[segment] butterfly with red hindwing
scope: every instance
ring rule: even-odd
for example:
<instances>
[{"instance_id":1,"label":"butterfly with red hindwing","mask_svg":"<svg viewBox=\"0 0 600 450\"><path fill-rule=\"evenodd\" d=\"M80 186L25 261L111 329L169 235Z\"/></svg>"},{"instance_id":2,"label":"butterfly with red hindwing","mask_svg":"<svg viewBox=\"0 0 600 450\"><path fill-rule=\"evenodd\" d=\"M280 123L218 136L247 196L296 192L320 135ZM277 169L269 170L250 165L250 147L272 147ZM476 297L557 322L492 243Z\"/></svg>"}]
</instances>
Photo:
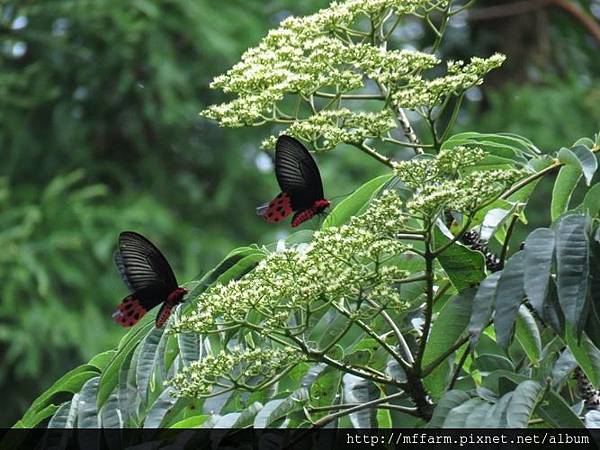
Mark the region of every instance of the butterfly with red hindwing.
<instances>
[{"instance_id":1,"label":"butterfly with red hindwing","mask_svg":"<svg viewBox=\"0 0 600 450\"><path fill-rule=\"evenodd\" d=\"M152 308L162 303L155 322L157 328L161 327L168 319L173 308L181 302L188 290L179 287L170 265L156 246L143 236L135 232L126 231L119 234L118 250L114 253L114 261L130 293L115 310L112 316L116 323L124 327L130 327L136 323Z\"/></svg>"},{"instance_id":2,"label":"butterfly with red hindwing","mask_svg":"<svg viewBox=\"0 0 600 450\"><path fill-rule=\"evenodd\" d=\"M275 167L276 177L282 192L275 197L270 203L257 208L257 214L263 216L268 223L279 222L294 212L291 225L295 227L321 213L330 206L330 202L324 198L323 188L320 174L314 159L305 147L298 140L282 134L278 139L276 145Z\"/></svg>"}]
</instances>

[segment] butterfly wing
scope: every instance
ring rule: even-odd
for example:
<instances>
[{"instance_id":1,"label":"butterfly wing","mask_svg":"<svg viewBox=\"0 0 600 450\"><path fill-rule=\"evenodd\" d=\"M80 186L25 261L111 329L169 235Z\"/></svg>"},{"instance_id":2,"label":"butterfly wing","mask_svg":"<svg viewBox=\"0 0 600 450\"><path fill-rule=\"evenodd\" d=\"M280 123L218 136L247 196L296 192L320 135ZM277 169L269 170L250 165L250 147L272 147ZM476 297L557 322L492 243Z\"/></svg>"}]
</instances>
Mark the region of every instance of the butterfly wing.
<instances>
[{"instance_id":1,"label":"butterfly wing","mask_svg":"<svg viewBox=\"0 0 600 450\"><path fill-rule=\"evenodd\" d=\"M148 239L137 233L129 231L124 231L119 236L119 246L118 255L115 255L115 262L130 291L135 292L152 287L159 289L163 288L167 290L167 294L178 287L175 276L169 264L166 259L162 254Z\"/></svg>"},{"instance_id":2,"label":"butterfly wing","mask_svg":"<svg viewBox=\"0 0 600 450\"><path fill-rule=\"evenodd\" d=\"M135 288L134 288L126 274L126 270L122 255L118 249L113 254L113 260L121 276L122 280L128 289L131 293L135 292Z\"/></svg>"},{"instance_id":3,"label":"butterfly wing","mask_svg":"<svg viewBox=\"0 0 600 450\"><path fill-rule=\"evenodd\" d=\"M281 221L292 213L291 199L289 195L283 192L277 195L268 205L263 205L257 208L257 214L263 216L268 223L275 223Z\"/></svg>"},{"instance_id":4,"label":"butterfly wing","mask_svg":"<svg viewBox=\"0 0 600 450\"><path fill-rule=\"evenodd\" d=\"M150 310L165 300L169 293L166 288L159 286L151 286L140 290L133 293L124 298L114 311L112 317L115 322L124 327L129 327L134 325Z\"/></svg>"},{"instance_id":5,"label":"butterfly wing","mask_svg":"<svg viewBox=\"0 0 600 450\"><path fill-rule=\"evenodd\" d=\"M317 166L313 158L304 145L297 140L289 136L283 135L278 138L276 145L276 162L275 167L277 180L283 192L289 194L291 201L291 207L295 212L312 207L314 202L324 197L321 177Z\"/></svg>"}]
</instances>

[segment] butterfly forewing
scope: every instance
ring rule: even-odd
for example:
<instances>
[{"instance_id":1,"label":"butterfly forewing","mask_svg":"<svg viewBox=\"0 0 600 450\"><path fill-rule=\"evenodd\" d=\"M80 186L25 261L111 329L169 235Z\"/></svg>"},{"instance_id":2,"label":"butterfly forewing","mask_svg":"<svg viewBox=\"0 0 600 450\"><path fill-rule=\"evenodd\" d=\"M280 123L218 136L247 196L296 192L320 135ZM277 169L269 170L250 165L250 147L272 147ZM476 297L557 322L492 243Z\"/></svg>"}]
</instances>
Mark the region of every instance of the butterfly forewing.
<instances>
[{"instance_id":1,"label":"butterfly forewing","mask_svg":"<svg viewBox=\"0 0 600 450\"><path fill-rule=\"evenodd\" d=\"M119 256L115 256L115 262L131 291L136 291L148 288L153 288L170 292L178 287L175 276L169 264L163 255L153 244L140 234L128 231L120 233L119 240L119 251L117 252Z\"/></svg>"},{"instance_id":2,"label":"butterfly forewing","mask_svg":"<svg viewBox=\"0 0 600 450\"><path fill-rule=\"evenodd\" d=\"M276 146L276 176L281 189L291 197L292 207L295 211L308 208L312 206L316 200L322 199L324 195L322 183L318 168L313 158L306 148L298 141L291 137L283 135L278 138Z\"/></svg>"},{"instance_id":3,"label":"butterfly forewing","mask_svg":"<svg viewBox=\"0 0 600 450\"><path fill-rule=\"evenodd\" d=\"M135 290L134 286L130 282L126 272L125 263L124 265L123 259L119 250L116 250L113 254L113 260L121 276L122 280L127 287L130 292L134 292Z\"/></svg>"}]
</instances>

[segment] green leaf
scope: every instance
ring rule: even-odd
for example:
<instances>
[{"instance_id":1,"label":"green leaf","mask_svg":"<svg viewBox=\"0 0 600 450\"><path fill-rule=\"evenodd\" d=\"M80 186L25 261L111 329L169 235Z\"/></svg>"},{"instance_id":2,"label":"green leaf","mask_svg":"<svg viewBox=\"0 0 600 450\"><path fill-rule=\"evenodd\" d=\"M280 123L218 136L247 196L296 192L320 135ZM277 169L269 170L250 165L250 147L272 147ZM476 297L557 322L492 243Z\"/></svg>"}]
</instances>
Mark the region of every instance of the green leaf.
<instances>
[{"instance_id":1,"label":"green leaf","mask_svg":"<svg viewBox=\"0 0 600 450\"><path fill-rule=\"evenodd\" d=\"M197 287L192 290L189 295L190 298L195 298L209 286L215 283L218 277L230 269L242 259L247 256L257 253L257 249L252 247L241 247L233 250L214 268L204 275L199 281Z\"/></svg>"},{"instance_id":2,"label":"green leaf","mask_svg":"<svg viewBox=\"0 0 600 450\"><path fill-rule=\"evenodd\" d=\"M510 392L505 395L501 397L499 401L489 410L483 423L482 426L486 428L507 428L508 424L507 417L507 409L511 401L513 396L513 392Z\"/></svg>"},{"instance_id":3,"label":"green leaf","mask_svg":"<svg viewBox=\"0 0 600 450\"><path fill-rule=\"evenodd\" d=\"M198 428L203 425L210 416L208 415L199 415L195 416L189 417L178 422L169 427L175 429L179 428L186 429L194 428Z\"/></svg>"},{"instance_id":4,"label":"green leaf","mask_svg":"<svg viewBox=\"0 0 600 450\"><path fill-rule=\"evenodd\" d=\"M552 385L553 389L559 390L564 382L565 383L577 366L577 362L569 348L564 349L554 364L552 371Z\"/></svg>"},{"instance_id":5,"label":"green leaf","mask_svg":"<svg viewBox=\"0 0 600 450\"><path fill-rule=\"evenodd\" d=\"M545 228L541 228L533 231L526 239L524 251L525 255L524 268L524 288L529 302L539 314L542 314L544 301L548 293L548 286L550 278L555 245L555 231Z\"/></svg>"},{"instance_id":6,"label":"green leaf","mask_svg":"<svg viewBox=\"0 0 600 450\"><path fill-rule=\"evenodd\" d=\"M570 149L564 148L559 149L558 159L565 164L578 168L585 176L586 184L589 186L598 166L597 160L594 154L590 149L583 145L578 145Z\"/></svg>"},{"instance_id":7,"label":"green leaf","mask_svg":"<svg viewBox=\"0 0 600 450\"><path fill-rule=\"evenodd\" d=\"M75 394L70 402L67 402L61 405L60 407L51 419L48 425L48 428L57 428L62 429L75 427L76 423L77 415L77 411L79 403L79 394Z\"/></svg>"},{"instance_id":8,"label":"green leaf","mask_svg":"<svg viewBox=\"0 0 600 450\"><path fill-rule=\"evenodd\" d=\"M588 428L596 429L600 428L600 411L595 410L591 410L586 413L584 417L585 423L585 427Z\"/></svg>"},{"instance_id":9,"label":"green leaf","mask_svg":"<svg viewBox=\"0 0 600 450\"><path fill-rule=\"evenodd\" d=\"M479 234L480 234L480 239L484 241L488 241L493 236L496 231L508 218L512 216L510 213L514 207L509 209L495 208L487 211L482 221Z\"/></svg>"},{"instance_id":10,"label":"green leaf","mask_svg":"<svg viewBox=\"0 0 600 450\"><path fill-rule=\"evenodd\" d=\"M502 355L494 354L482 353L477 357L475 361L475 365L480 372L491 372L504 370L513 371L516 369L512 361L508 358Z\"/></svg>"},{"instance_id":11,"label":"green leaf","mask_svg":"<svg viewBox=\"0 0 600 450\"><path fill-rule=\"evenodd\" d=\"M339 226L347 222L352 216L357 215L366 204L370 201L373 196L385 183L389 181L392 175L389 174L380 176L369 181L361 186L337 205L326 218L322 226L323 230L332 226Z\"/></svg>"},{"instance_id":12,"label":"green leaf","mask_svg":"<svg viewBox=\"0 0 600 450\"><path fill-rule=\"evenodd\" d=\"M541 357L542 347L540 332L535 319L529 310L523 305L521 305L518 310L515 332L515 337L525 352L530 361L533 365L537 365Z\"/></svg>"},{"instance_id":13,"label":"green leaf","mask_svg":"<svg viewBox=\"0 0 600 450\"><path fill-rule=\"evenodd\" d=\"M318 342L319 348L323 348L330 344L333 339L337 339L341 332L347 328L349 321L344 315L333 310L329 310L319 321L311 331L308 341ZM338 345L344 348L358 342L364 334L355 324L350 329L338 343Z\"/></svg>"},{"instance_id":14,"label":"green leaf","mask_svg":"<svg viewBox=\"0 0 600 450\"><path fill-rule=\"evenodd\" d=\"M527 380L519 384L514 393L508 405L506 415L509 428L527 428L531 416L535 408L540 401L544 393L542 386L537 382L531 380Z\"/></svg>"},{"instance_id":15,"label":"green leaf","mask_svg":"<svg viewBox=\"0 0 600 450\"><path fill-rule=\"evenodd\" d=\"M100 372L105 368L116 352L115 350L108 350L97 355L92 358L88 363L88 365L95 366Z\"/></svg>"},{"instance_id":16,"label":"green leaf","mask_svg":"<svg viewBox=\"0 0 600 450\"><path fill-rule=\"evenodd\" d=\"M600 212L600 183L593 186L587 191L581 206L583 213L586 213L593 217L597 216Z\"/></svg>"},{"instance_id":17,"label":"green leaf","mask_svg":"<svg viewBox=\"0 0 600 450\"><path fill-rule=\"evenodd\" d=\"M572 328L567 326L564 340L566 344L571 351L578 364L594 387L597 388L600 386L600 351L592 342L584 332L579 343L574 335Z\"/></svg>"},{"instance_id":18,"label":"green leaf","mask_svg":"<svg viewBox=\"0 0 600 450\"><path fill-rule=\"evenodd\" d=\"M79 394L77 426L79 428L98 428L99 425L98 416L96 405L96 397L98 388L98 384L100 377L96 376L85 383Z\"/></svg>"},{"instance_id":19,"label":"green leaf","mask_svg":"<svg viewBox=\"0 0 600 450\"><path fill-rule=\"evenodd\" d=\"M579 334L585 321L581 317L586 305L589 270L588 258L589 254L588 220L586 216L580 215L569 215L562 218L557 226L556 233L557 284L559 301L567 322L573 325L577 334Z\"/></svg>"},{"instance_id":20,"label":"green leaf","mask_svg":"<svg viewBox=\"0 0 600 450\"><path fill-rule=\"evenodd\" d=\"M144 428L156 428L160 427L162 422L165 417L171 410L177 401L178 399L173 394L173 389L169 386L163 391L148 410L143 425Z\"/></svg>"},{"instance_id":21,"label":"green leaf","mask_svg":"<svg viewBox=\"0 0 600 450\"><path fill-rule=\"evenodd\" d=\"M155 368L156 353L161 339L165 331L165 327L159 328L152 328L140 344L141 348L137 361L136 382L138 389L138 395L145 401L147 396L148 386Z\"/></svg>"},{"instance_id":22,"label":"green leaf","mask_svg":"<svg viewBox=\"0 0 600 450\"><path fill-rule=\"evenodd\" d=\"M123 363L150 329L154 326L154 315L147 313L142 319L122 340L116 353L106 367L101 376L98 389L97 402L97 408L100 409L109 396L113 389L117 386L119 371Z\"/></svg>"},{"instance_id":23,"label":"green leaf","mask_svg":"<svg viewBox=\"0 0 600 450\"><path fill-rule=\"evenodd\" d=\"M70 393L74 394L78 392L84 384L91 378L98 375L98 372L94 366L86 365L82 365L70 371L53 384L50 388L34 401L20 420L32 427L38 424L33 422L33 417L48 406L51 401L53 396L60 393Z\"/></svg>"},{"instance_id":24,"label":"green leaf","mask_svg":"<svg viewBox=\"0 0 600 450\"><path fill-rule=\"evenodd\" d=\"M469 331L476 340L478 338L481 332L487 325L491 317L492 312L496 295L496 291L501 272L495 272L486 278L481 284L478 289L474 299L472 312L469 325Z\"/></svg>"},{"instance_id":25,"label":"green leaf","mask_svg":"<svg viewBox=\"0 0 600 450\"><path fill-rule=\"evenodd\" d=\"M386 374L390 376L394 380L400 383L405 383L407 380L406 373L402 367L397 360L390 356L388 361L386 365Z\"/></svg>"},{"instance_id":26,"label":"green leaf","mask_svg":"<svg viewBox=\"0 0 600 450\"><path fill-rule=\"evenodd\" d=\"M451 148L460 145L468 145L481 147L485 151L494 155L500 155L507 159L515 159L517 160L524 159L524 155L535 156L539 155L541 152L531 141L515 134L505 133L498 133L494 134L471 132L467 132L453 135L443 143L442 149Z\"/></svg>"},{"instance_id":27,"label":"green leaf","mask_svg":"<svg viewBox=\"0 0 600 450\"><path fill-rule=\"evenodd\" d=\"M125 359L122 363L117 375L117 379L118 383L115 389L110 395L115 392L117 395L118 408L120 412L121 418L125 428L136 427L139 425L134 422L134 418L137 418L137 409L136 400L137 388L130 382L129 378L130 368L136 365L136 360L134 359L135 351L132 351Z\"/></svg>"},{"instance_id":28,"label":"green leaf","mask_svg":"<svg viewBox=\"0 0 600 450\"><path fill-rule=\"evenodd\" d=\"M486 401L479 401L479 405L472 409L465 419L464 426L466 428L480 428L490 410L494 407Z\"/></svg>"},{"instance_id":29,"label":"green leaf","mask_svg":"<svg viewBox=\"0 0 600 450\"><path fill-rule=\"evenodd\" d=\"M481 252L471 250L465 246L458 243L453 243L439 256L438 260L454 286L458 292L469 288L475 286L485 278L485 259ZM450 240L440 229L436 228L434 232L435 247L440 248L448 244Z\"/></svg>"},{"instance_id":30,"label":"green leaf","mask_svg":"<svg viewBox=\"0 0 600 450\"><path fill-rule=\"evenodd\" d=\"M100 420L99 424L101 428L112 428L116 429L123 428L123 422L121 412L119 409L118 393L115 390L109 397L102 407L99 412L99 416Z\"/></svg>"},{"instance_id":31,"label":"green leaf","mask_svg":"<svg viewBox=\"0 0 600 450\"><path fill-rule=\"evenodd\" d=\"M181 359L184 366L188 365L192 362L200 360L202 353L202 336L197 333L189 332L179 332L177 335L177 340Z\"/></svg>"},{"instance_id":32,"label":"green leaf","mask_svg":"<svg viewBox=\"0 0 600 450\"><path fill-rule=\"evenodd\" d=\"M317 378L312 383L308 383L305 376L301 385L308 388L310 392L310 397L311 405L316 406L328 406L334 404L340 391L342 372L338 370L323 370ZM323 412L322 415L328 414L328 412ZM315 417L319 416L317 412ZM309 376L310 370L307 376Z\"/></svg>"},{"instance_id":33,"label":"green leaf","mask_svg":"<svg viewBox=\"0 0 600 450\"><path fill-rule=\"evenodd\" d=\"M54 415L60 408L58 405L51 404L29 415L26 419L24 418L18 421L12 428L34 428L38 425L44 420ZM66 403L70 405L70 401Z\"/></svg>"},{"instance_id":34,"label":"green leaf","mask_svg":"<svg viewBox=\"0 0 600 450\"><path fill-rule=\"evenodd\" d=\"M446 392L437 404L436 408L435 408L431 419L427 426L429 428L441 428L443 425L446 418L452 409L466 402L470 399L469 395L465 392L460 390L451 390Z\"/></svg>"},{"instance_id":35,"label":"green leaf","mask_svg":"<svg viewBox=\"0 0 600 450\"><path fill-rule=\"evenodd\" d=\"M436 359L442 355L463 336L468 327L472 309L474 296L476 291L472 288L464 291L452 297L440 311L437 318L433 324L427 343L423 357L423 364L425 368ZM434 398L438 398L445 390L447 374L449 368L449 364L440 364L429 376L425 378L424 382L430 393Z\"/></svg>"},{"instance_id":36,"label":"green leaf","mask_svg":"<svg viewBox=\"0 0 600 450\"><path fill-rule=\"evenodd\" d=\"M293 393L285 399L279 399L270 401L259 411L254 420L253 428L266 428L274 424L279 420L296 411L300 410L309 398L309 393L307 388L301 388Z\"/></svg>"},{"instance_id":37,"label":"green leaf","mask_svg":"<svg viewBox=\"0 0 600 450\"><path fill-rule=\"evenodd\" d=\"M481 399L477 398L473 398L451 409L450 413L447 415L443 424L443 428L464 428L466 425L466 421L468 417L475 409L479 407L484 403Z\"/></svg>"},{"instance_id":38,"label":"green leaf","mask_svg":"<svg viewBox=\"0 0 600 450\"><path fill-rule=\"evenodd\" d=\"M538 405L536 411L539 415L549 426L557 428L583 428L584 426L582 422L569 406L563 398L551 390L547 390L542 401Z\"/></svg>"},{"instance_id":39,"label":"green leaf","mask_svg":"<svg viewBox=\"0 0 600 450\"><path fill-rule=\"evenodd\" d=\"M498 344L505 347L509 346L519 307L523 300L524 295L523 274L524 266L523 262L525 256L523 252L518 252L509 259L501 273L496 290L496 294L494 323Z\"/></svg>"},{"instance_id":40,"label":"green leaf","mask_svg":"<svg viewBox=\"0 0 600 450\"><path fill-rule=\"evenodd\" d=\"M222 416L214 426L214 428L224 429L231 428L243 428L253 424L254 418L263 407L263 405L259 402L255 402L239 413L230 413ZM216 446L216 443L212 444Z\"/></svg>"},{"instance_id":41,"label":"green leaf","mask_svg":"<svg viewBox=\"0 0 600 450\"><path fill-rule=\"evenodd\" d=\"M361 404L380 398L380 391L373 382L351 374L345 374L342 379L343 399L344 403ZM377 426L376 417L376 409L366 409L349 414L349 418L354 428L372 428Z\"/></svg>"},{"instance_id":42,"label":"green leaf","mask_svg":"<svg viewBox=\"0 0 600 450\"><path fill-rule=\"evenodd\" d=\"M567 211L572 194L576 187L582 175L580 169L571 165L565 165L560 168L559 173L555 181L552 197L551 206L551 219L553 222L566 211Z\"/></svg>"},{"instance_id":43,"label":"green leaf","mask_svg":"<svg viewBox=\"0 0 600 450\"><path fill-rule=\"evenodd\" d=\"M252 270L265 256L263 252L257 252L244 257L239 261L232 267L224 272L217 278L216 283L221 284L225 284L232 280L236 280L240 278L244 275Z\"/></svg>"}]
</instances>

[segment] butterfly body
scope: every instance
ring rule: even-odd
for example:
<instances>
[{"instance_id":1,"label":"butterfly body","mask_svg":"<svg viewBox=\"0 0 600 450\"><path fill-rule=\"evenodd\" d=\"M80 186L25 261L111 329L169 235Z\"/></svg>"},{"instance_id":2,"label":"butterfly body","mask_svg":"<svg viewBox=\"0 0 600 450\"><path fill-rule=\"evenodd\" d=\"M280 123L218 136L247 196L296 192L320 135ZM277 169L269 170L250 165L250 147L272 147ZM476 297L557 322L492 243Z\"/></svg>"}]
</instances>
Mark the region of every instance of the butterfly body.
<instances>
[{"instance_id":1,"label":"butterfly body","mask_svg":"<svg viewBox=\"0 0 600 450\"><path fill-rule=\"evenodd\" d=\"M322 182L316 163L306 148L296 139L283 135L278 138L276 145L276 155L275 168L277 180L282 192L275 197L269 204L257 208L257 213L263 217L269 223L276 223L294 213L291 225L296 227L320 213L330 206L330 202L324 198Z\"/></svg>"},{"instance_id":2,"label":"butterfly body","mask_svg":"<svg viewBox=\"0 0 600 450\"><path fill-rule=\"evenodd\" d=\"M114 255L115 263L122 277L130 292L117 307L113 314L113 319L120 325L126 327L134 326L149 310L162 303L155 322L157 327L161 327L168 319L173 308L182 301L187 291L179 286L170 265L160 251L148 240L138 233L127 231L120 234L119 239L119 248Z\"/></svg>"}]
</instances>

